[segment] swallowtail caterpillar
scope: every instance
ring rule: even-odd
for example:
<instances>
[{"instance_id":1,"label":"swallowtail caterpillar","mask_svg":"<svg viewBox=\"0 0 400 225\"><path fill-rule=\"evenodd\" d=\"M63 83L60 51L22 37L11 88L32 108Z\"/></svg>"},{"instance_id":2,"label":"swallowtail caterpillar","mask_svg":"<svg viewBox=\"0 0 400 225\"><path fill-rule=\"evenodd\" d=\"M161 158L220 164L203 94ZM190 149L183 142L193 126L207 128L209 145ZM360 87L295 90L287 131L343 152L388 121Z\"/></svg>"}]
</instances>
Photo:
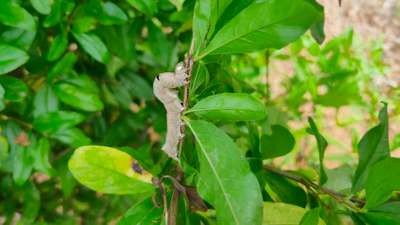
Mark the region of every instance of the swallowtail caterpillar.
<instances>
[{"instance_id":1,"label":"swallowtail caterpillar","mask_svg":"<svg viewBox=\"0 0 400 225\"><path fill-rule=\"evenodd\" d=\"M175 68L175 72L167 72L159 74L155 79L153 85L153 91L156 98L162 102L166 110L167 114L167 132L165 144L162 146L162 150L166 153L172 158L177 159L178 155L178 150L177 150L180 139L183 138L183 135L180 128L182 123L181 117L181 113L184 109L182 102L179 97L176 88L181 87L185 85L187 76L186 69L183 63L178 63Z\"/></svg>"}]
</instances>

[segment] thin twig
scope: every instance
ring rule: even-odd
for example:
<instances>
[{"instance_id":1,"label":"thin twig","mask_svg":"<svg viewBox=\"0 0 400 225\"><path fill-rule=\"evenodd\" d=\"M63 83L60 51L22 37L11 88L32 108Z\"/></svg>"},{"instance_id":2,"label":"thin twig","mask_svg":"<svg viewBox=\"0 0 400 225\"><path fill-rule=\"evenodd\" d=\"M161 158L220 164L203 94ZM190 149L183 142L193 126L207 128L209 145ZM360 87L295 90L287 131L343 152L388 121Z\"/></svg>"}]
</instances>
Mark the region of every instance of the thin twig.
<instances>
[{"instance_id":1,"label":"thin twig","mask_svg":"<svg viewBox=\"0 0 400 225\"><path fill-rule=\"evenodd\" d=\"M353 196L349 200L346 195L343 194L318 185L311 181L301 176L288 172L280 170L272 166L268 165L264 165L264 169L274 173L276 174L287 178L303 185L308 189L312 188L316 192L328 195L335 199L337 201L356 211L360 211L360 207L362 207L365 205L365 201L357 198ZM357 205L353 204L356 203Z\"/></svg>"},{"instance_id":2,"label":"thin twig","mask_svg":"<svg viewBox=\"0 0 400 225\"><path fill-rule=\"evenodd\" d=\"M190 48L187 56L185 60L185 64L187 71L187 78L184 87L183 106L184 110L183 110L181 115L183 115L184 111L187 110L189 102L190 94L189 89L190 91L190 87L192 76L193 64L194 62L193 57L193 53L195 48L195 44L194 39L192 39ZM182 151L183 145L183 137L179 142L179 148L178 157L179 157ZM181 132L181 134L185 135L185 130L186 126L182 121L182 124L180 128Z\"/></svg>"},{"instance_id":3,"label":"thin twig","mask_svg":"<svg viewBox=\"0 0 400 225\"><path fill-rule=\"evenodd\" d=\"M177 175L175 179L174 177L167 176L163 178L168 178L172 180L174 189L171 199L170 205L168 209L168 213L169 217L167 221L167 225L176 225L176 221L179 205L179 199L181 194L184 189L184 187L179 183L182 181L183 177L183 172L180 168L179 166L176 167L177 171Z\"/></svg>"}]
</instances>

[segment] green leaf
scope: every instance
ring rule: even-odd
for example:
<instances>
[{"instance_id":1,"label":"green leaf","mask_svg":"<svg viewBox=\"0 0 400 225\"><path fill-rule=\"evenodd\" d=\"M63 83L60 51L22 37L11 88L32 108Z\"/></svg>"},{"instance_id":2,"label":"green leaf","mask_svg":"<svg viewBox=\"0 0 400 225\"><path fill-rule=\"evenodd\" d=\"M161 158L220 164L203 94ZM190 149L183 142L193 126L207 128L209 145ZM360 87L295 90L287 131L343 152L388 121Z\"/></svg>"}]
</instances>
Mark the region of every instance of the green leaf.
<instances>
[{"instance_id":1,"label":"green leaf","mask_svg":"<svg viewBox=\"0 0 400 225\"><path fill-rule=\"evenodd\" d=\"M20 50L25 50L25 51L29 50L35 38L37 32L33 31L26 30L19 28L9 28L8 30L4 31L1 35L0 39L4 42L4 45L6 43L14 47L20 48Z\"/></svg>"},{"instance_id":2,"label":"green leaf","mask_svg":"<svg viewBox=\"0 0 400 225\"><path fill-rule=\"evenodd\" d=\"M316 43L322 44L324 42L325 38L324 26L325 20L324 16L320 18L320 20L315 23L311 26L311 31L312 37L318 42Z\"/></svg>"},{"instance_id":3,"label":"green leaf","mask_svg":"<svg viewBox=\"0 0 400 225\"><path fill-rule=\"evenodd\" d=\"M82 89L76 85L64 82L60 82L54 86L54 90L59 100L75 108L86 111L90 112L101 111L103 108L103 104L97 94L94 93L89 90Z\"/></svg>"},{"instance_id":4,"label":"green leaf","mask_svg":"<svg viewBox=\"0 0 400 225\"><path fill-rule=\"evenodd\" d=\"M172 3L172 4L176 6L177 10L180 11L182 9L183 3L186 1L184 0L170 0L168 1Z\"/></svg>"},{"instance_id":5,"label":"green leaf","mask_svg":"<svg viewBox=\"0 0 400 225\"><path fill-rule=\"evenodd\" d=\"M314 208L316 209L312 209L306 212L302 219L300 223L300 225L318 225L319 223L319 208Z\"/></svg>"},{"instance_id":6,"label":"green leaf","mask_svg":"<svg viewBox=\"0 0 400 225\"><path fill-rule=\"evenodd\" d=\"M346 194L350 194L352 185L352 182L353 168L347 165L343 165L334 169L328 170L327 171L326 170L328 179L324 186L325 187L332 190Z\"/></svg>"},{"instance_id":7,"label":"green leaf","mask_svg":"<svg viewBox=\"0 0 400 225\"><path fill-rule=\"evenodd\" d=\"M58 59L65 51L68 45L68 40L67 36L63 34L60 34L56 36L51 44L51 45L47 53L47 60L50 61L54 61Z\"/></svg>"},{"instance_id":8,"label":"green leaf","mask_svg":"<svg viewBox=\"0 0 400 225\"><path fill-rule=\"evenodd\" d=\"M74 36L78 42L86 52L96 60L101 63L105 64L109 61L110 55L106 46L103 42L98 36L94 34L80 33L73 33Z\"/></svg>"},{"instance_id":9,"label":"green leaf","mask_svg":"<svg viewBox=\"0 0 400 225\"><path fill-rule=\"evenodd\" d=\"M84 116L76 112L64 111L59 111L55 112L51 112L44 114L41 115L36 118L33 123L33 127L37 130L41 132L51 133L56 132L62 129L72 127L82 122L85 118Z\"/></svg>"},{"instance_id":10,"label":"green leaf","mask_svg":"<svg viewBox=\"0 0 400 225\"><path fill-rule=\"evenodd\" d=\"M50 136L55 139L56 139L62 143L63 143L75 148L90 144L91 144L91 139L86 136L80 129L73 127L74 128L69 128L60 130L54 133L51 133Z\"/></svg>"},{"instance_id":11,"label":"green leaf","mask_svg":"<svg viewBox=\"0 0 400 225\"><path fill-rule=\"evenodd\" d=\"M108 25L117 24L121 24L125 23L128 19L127 15L124 12L119 6L111 2L107 2L103 3L102 1L101 5L103 13L100 20L102 24Z\"/></svg>"},{"instance_id":12,"label":"green leaf","mask_svg":"<svg viewBox=\"0 0 400 225\"><path fill-rule=\"evenodd\" d=\"M23 196L24 202L22 212L22 218L18 221L22 224L33 224L36 218L39 214L40 206L40 193L36 186L35 186L33 182L28 182L23 185L22 190L23 188Z\"/></svg>"},{"instance_id":13,"label":"green leaf","mask_svg":"<svg viewBox=\"0 0 400 225\"><path fill-rule=\"evenodd\" d=\"M205 48L209 38L214 34L216 27L217 23L226 10L230 5L242 5L243 1L237 2L239 1L225 0L204 0L200 1L196 1L194 12L193 21L193 34L195 42L196 53L201 49ZM226 13L229 14L229 12Z\"/></svg>"},{"instance_id":14,"label":"green leaf","mask_svg":"<svg viewBox=\"0 0 400 225\"><path fill-rule=\"evenodd\" d=\"M244 9L217 32L208 45L200 54L197 58L202 58L207 55L220 54L229 54L250 52L267 48L281 48L294 41L307 31L311 26L323 16L323 9L319 4L312 0L271 0L269 1L256 1Z\"/></svg>"},{"instance_id":15,"label":"green leaf","mask_svg":"<svg viewBox=\"0 0 400 225\"><path fill-rule=\"evenodd\" d=\"M56 111L58 110L58 101L57 97L52 89L49 85L43 85L38 91L34 97L33 104L34 109L33 110L33 114L35 118L36 118L41 115Z\"/></svg>"},{"instance_id":16,"label":"green leaf","mask_svg":"<svg viewBox=\"0 0 400 225\"><path fill-rule=\"evenodd\" d=\"M193 71L192 79L190 85L190 93L195 93L198 88L203 84L207 83L209 79L209 73L207 68L204 63L200 62L195 64Z\"/></svg>"},{"instance_id":17,"label":"green leaf","mask_svg":"<svg viewBox=\"0 0 400 225\"><path fill-rule=\"evenodd\" d=\"M203 0L201 1L196 1L194 10L193 21L193 38L195 42L195 44L196 52L205 47L207 35L209 35L210 26L211 22L211 4L212 0Z\"/></svg>"},{"instance_id":18,"label":"green leaf","mask_svg":"<svg viewBox=\"0 0 400 225\"><path fill-rule=\"evenodd\" d=\"M140 11L148 16L151 16L157 12L157 2L154 0L126 0L128 3Z\"/></svg>"},{"instance_id":19,"label":"green leaf","mask_svg":"<svg viewBox=\"0 0 400 225\"><path fill-rule=\"evenodd\" d=\"M10 154L13 167L12 171L13 173L13 178L16 184L19 185L23 185L29 178L31 174L33 166L33 159L28 148L20 146L21 145L14 145Z\"/></svg>"},{"instance_id":20,"label":"green leaf","mask_svg":"<svg viewBox=\"0 0 400 225\"><path fill-rule=\"evenodd\" d=\"M261 140L261 145L260 143L262 156L265 159L270 158L274 158L288 154L291 150L293 150L295 144L295 140L293 136L288 129L280 125L272 125L271 130L272 130L272 134L271 135L265 134L267 135L262 135Z\"/></svg>"},{"instance_id":21,"label":"green leaf","mask_svg":"<svg viewBox=\"0 0 400 225\"><path fill-rule=\"evenodd\" d=\"M211 123L204 121L188 121L187 123L195 138L198 144L198 148L197 153L199 158L200 166L199 180L197 186L198 191L203 198L216 208L218 224L256 225L261 224L262 216L262 198L259 185L255 175L251 173L249 166L241 151L228 135Z\"/></svg>"},{"instance_id":22,"label":"green leaf","mask_svg":"<svg viewBox=\"0 0 400 225\"><path fill-rule=\"evenodd\" d=\"M265 189L274 201L282 202L295 205L302 207L305 207L307 203L307 196L305 192L302 188L283 177L271 172L264 172L264 176L266 183Z\"/></svg>"},{"instance_id":23,"label":"green leaf","mask_svg":"<svg viewBox=\"0 0 400 225\"><path fill-rule=\"evenodd\" d=\"M51 10L52 1L50 0L30 0L31 4L35 10L42 14L46 15L50 14Z\"/></svg>"},{"instance_id":24,"label":"green leaf","mask_svg":"<svg viewBox=\"0 0 400 225\"><path fill-rule=\"evenodd\" d=\"M60 178L61 189L63 193L63 195L67 198L71 196L77 183L72 174L69 170L68 167L68 161L70 157L72 154L72 152L68 152L68 153L63 155L54 162L54 166L57 172L57 176L61 177Z\"/></svg>"},{"instance_id":25,"label":"green leaf","mask_svg":"<svg viewBox=\"0 0 400 225\"><path fill-rule=\"evenodd\" d=\"M383 159L390 157L390 151L388 137L388 123L387 106L386 103L380 112L379 117L380 123L376 126L368 131L362 138L358 145L359 160L357 168L353 179L353 183L352 192L354 193L359 191L363 189L369 170L374 164Z\"/></svg>"},{"instance_id":26,"label":"green leaf","mask_svg":"<svg viewBox=\"0 0 400 225\"><path fill-rule=\"evenodd\" d=\"M31 31L35 31L36 30L36 26L35 21L31 14L28 12L23 8L16 3L10 0L5 0L1 2L0 13L0 22L8 26L16 27Z\"/></svg>"},{"instance_id":27,"label":"green leaf","mask_svg":"<svg viewBox=\"0 0 400 225\"><path fill-rule=\"evenodd\" d=\"M9 76L0 76L0 85L2 85L5 91L5 93L4 98L7 100L17 102L22 101L28 94L28 88L24 82L16 78Z\"/></svg>"},{"instance_id":28,"label":"green leaf","mask_svg":"<svg viewBox=\"0 0 400 225\"><path fill-rule=\"evenodd\" d=\"M122 85L126 87L126 88L132 96L137 97L141 99L148 100L152 100L153 98L153 90L152 88L146 80L140 76L134 73L124 73L122 74L121 74L120 78ZM122 88L118 86L119 90L120 89Z\"/></svg>"},{"instance_id":29,"label":"green leaf","mask_svg":"<svg viewBox=\"0 0 400 225\"><path fill-rule=\"evenodd\" d=\"M247 94L241 93L223 93L221 94L213 95L201 100L187 112L189 113L195 113L196 115L209 120L228 121L251 121L260 120L266 117L266 111L265 107L262 102L251 96Z\"/></svg>"},{"instance_id":30,"label":"green leaf","mask_svg":"<svg viewBox=\"0 0 400 225\"><path fill-rule=\"evenodd\" d=\"M367 213L365 213L364 217L368 222L369 224L374 225L396 225L400 224L400 202L396 201L398 202L390 202L380 206L369 209Z\"/></svg>"},{"instance_id":31,"label":"green leaf","mask_svg":"<svg viewBox=\"0 0 400 225\"><path fill-rule=\"evenodd\" d=\"M32 151L34 163L33 164L33 168L50 176L54 173L54 171L51 166L49 161L50 149L50 144L47 138L41 138L34 146L33 153Z\"/></svg>"},{"instance_id":32,"label":"green leaf","mask_svg":"<svg viewBox=\"0 0 400 225\"><path fill-rule=\"evenodd\" d=\"M10 72L16 69L27 62L29 58L29 57L26 52L23 51L17 48L10 46L11 45L0 44L0 75L3 74Z\"/></svg>"},{"instance_id":33,"label":"green leaf","mask_svg":"<svg viewBox=\"0 0 400 225\"><path fill-rule=\"evenodd\" d=\"M2 85L0 83L0 111L2 111L5 107L4 99L5 91Z\"/></svg>"},{"instance_id":34,"label":"green leaf","mask_svg":"<svg viewBox=\"0 0 400 225\"><path fill-rule=\"evenodd\" d=\"M65 17L65 19L69 18L64 15L70 13L71 13L75 6L75 2L74 1L64 0L53 0L54 2L52 5L50 14L47 16L43 23L44 28L45 27L51 27L56 25L60 23Z\"/></svg>"},{"instance_id":35,"label":"green leaf","mask_svg":"<svg viewBox=\"0 0 400 225\"><path fill-rule=\"evenodd\" d=\"M148 44L153 57L156 62L166 68L170 68L172 64L174 64L177 62L173 62L173 53L174 43L168 40L166 34L163 32L162 27L158 26L152 22L148 22L148 29L149 35L147 44Z\"/></svg>"},{"instance_id":36,"label":"green leaf","mask_svg":"<svg viewBox=\"0 0 400 225\"><path fill-rule=\"evenodd\" d=\"M100 146L84 146L75 150L69 161L68 165L74 177L82 184L98 192L114 194L137 194L143 195L150 194L155 190L151 184L151 175L147 174L139 174L132 169L133 158L126 153L113 148Z\"/></svg>"},{"instance_id":37,"label":"green leaf","mask_svg":"<svg viewBox=\"0 0 400 225\"><path fill-rule=\"evenodd\" d=\"M365 187L366 191L366 208L372 208L377 206L383 203L389 199L393 191L400 191L400 158L387 158L378 162L372 166L370 170L367 178Z\"/></svg>"},{"instance_id":38,"label":"green leaf","mask_svg":"<svg viewBox=\"0 0 400 225\"><path fill-rule=\"evenodd\" d=\"M53 81L56 78L64 74L66 74L72 70L74 66L77 61L77 57L74 53L70 52L68 52L68 53L64 55L62 59L57 62L50 70L48 74L48 79L49 81Z\"/></svg>"},{"instance_id":39,"label":"green leaf","mask_svg":"<svg viewBox=\"0 0 400 225\"><path fill-rule=\"evenodd\" d=\"M155 206L154 203L151 198L147 198L133 206L127 211L119 221L116 225L146 225L161 224L161 218L163 210L162 209Z\"/></svg>"},{"instance_id":40,"label":"green leaf","mask_svg":"<svg viewBox=\"0 0 400 225\"><path fill-rule=\"evenodd\" d=\"M267 202L265 203L264 204L264 210L263 225L299 225L302 219L306 212L307 211L303 208L296 206L288 204L282 203L277 203ZM324 225L325 223L321 220L320 219L318 225Z\"/></svg>"},{"instance_id":41,"label":"green leaf","mask_svg":"<svg viewBox=\"0 0 400 225\"><path fill-rule=\"evenodd\" d=\"M2 166L2 164L1 166L2 161L6 160L8 156L9 152L9 147L7 139L3 136L0 136L0 170Z\"/></svg>"},{"instance_id":42,"label":"green leaf","mask_svg":"<svg viewBox=\"0 0 400 225\"><path fill-rule=\"evenodd\" d=\"M324 166L324 159L325 151L328 145L328 143L324 137L320 134L318 129L315 123L311 117L308 118L309 126L310 126L307 130L307 132L311 134L315 137L317 144L319 154L320 174L320 184L324 184L327 180L327 177Z\"/></svg>"}]
</instances>

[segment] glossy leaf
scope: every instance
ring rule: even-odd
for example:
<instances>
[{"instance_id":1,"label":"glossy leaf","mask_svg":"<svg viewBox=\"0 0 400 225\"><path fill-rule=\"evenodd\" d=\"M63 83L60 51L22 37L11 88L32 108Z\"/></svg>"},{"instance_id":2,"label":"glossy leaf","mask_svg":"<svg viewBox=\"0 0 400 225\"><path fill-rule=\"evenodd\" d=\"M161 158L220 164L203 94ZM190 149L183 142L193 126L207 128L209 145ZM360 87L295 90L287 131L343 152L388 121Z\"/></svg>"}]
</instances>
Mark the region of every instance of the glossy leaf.
<instances>
[{"instance_id":1,"label":"glossy leaf","mask_svg":"<svg viewBox=\"0 0 400 225\"><path fill-rule=\"evenodd\" d=\"M128 90L130 95L146 100L152 100L153 98L153 90L149 83L142 77L136 74L132 73L122 73L120 77L121 82L124 87Z\"/></svg>"},{"instance_id":2,"label":"glossy leaf","mask_svg":"<svg viewBox=\"0 0 400 225\"><path fill-rule=\"evenodd\" d=\"M274 158L288 154L291 150L293 150L295 144L295 140L293 136L288 129L280 125L273 125L271 128L272 132L271 135L266 134L261 137L261 141L260 148L262 155L264 159L270 158Z\"/></svg>"},{"instance_id":3,"label":"glossy leaf","mask_svg":"<svg viewBox=\"0 0 400 225\"><path fill-rule=\"evenodd\" d=\"M39 116L34 120L33 127L37 130L41 132L46 132L51 133L56 132L62 129L72 127L80 123L84 120L85 117L79 113L66 111L58 111L56 112L50 112Z\"/></svg>"},{"instance_id":4,"label":"glossy leaf","mask_svg":"<svg viewBox=\"0 0 400 225\"><path fill-rule=\"evenodd\" d=\"M352 182L353 168L347 165L343 165L334 169L328 170L326 171L328 179L324 186L325 187L332 190L346 194L350 194L352 185Z\"/></svg>"},{"instance_id":5,"label":"glossy leaf","mask_svg":"<svg viewBox=\"0 0 400 225\"><path fill-rule=\"evenodd\" d=\"M57 97L51 87L47 85L44 85L44 86L40 88L36 94L35 94L33 102L33 108L34 106L33 113L34 117L36 118L41 115L46 114L50 112L54 112L58 110L59 106L59 103Z\"/></svg>"},{"instance_id":6,"label":"glossy leaf","mask_svg":"<svg viewBox=\"0 0 400 225\"><path fill-rule=\"evenodd\" d=\"M281 48L294 41L307 31L316 21L319 21L323 14L323 9L319 4L312 0L273 0L269 1L256 1L243 10L218 31L206 47L200 54L198 58L202 58L207 55L212 54L229 54L249 52L269 48Z\"/></svg>"},{"instance_id":7,"label":"glossy leaf","mask_svg":"<svg viewBox=\"0 0 400 225\"><path fill-rule=\"evenodd\" d=\"M2 166L1 165L3 161L7 159L9 152L9 145L7 140L4 136L0 136L0 170Z\"/></svg>"},{"instance_id":8,"label":"glossy leaf","mask_svg":"<svg viewBox=\"0 0 400 225\"><path fill-rule=\"evenodd\" d=\"M274 201L286 203L296 205L301 207L305 207L307 203L307 196L305 191L299 186L291 182L285 178L274 173L270 172L265 172L264 177L266 182L265 189Z\"/></svg>"},{"instance_id":9,"label":"glossy leaf","mask_svg":"<svg viewBox=\"0 0 400 225\"><path fill-rule=\"evenodd\" d=\"M47 53L47 60L52 61L54 61L58 59L65 51L68 45L68 40L65 34L58 34L60 35L56 36L51 44L49 49Z\"/></svg>"},{"instance_id":10,"label":"glossy leaf","mask_svg":"<svg viewBox=\"0 0 400 225\"><path fill-rule=\"evenodd\" d=\"M13 174L13 178L16 184L18 185L22 185L28 180L33 168L33 159L30 153L31 149L17 145L13 145L15 146L10 153L13 167L12 170Z\"/></svg>"},{"instance_id":11,"label":"glossy leaf","mask_svg":"<svg viewBox=\"0 0 400 225\"><path fill-rule=\"evenodd\" d=\"M31 31L19 28L9 28L1 34L0 38L4 43L9 45L20 49L21 50L28 51L32 45L33 42L36 37L36 31Z\"/></svg>"},{"instance_id":12,"label":"glossy leaf","mask_svg":"<svg viewBox=\"0 0 400 225\"><path fill-rule=\"evenodd\" d=\"M81 130L75 127L71 127L73 128L66 128L50 134L52 138L56 139L62 143L63 143L75 148L90 144L91 144L91 139L84 134Z\"/></svg>"},{"instance_id":13,"label":"glossy leaf","mask_svg":"<svg viewBox=\"0 0 400 225\"><path fill-rule=\"evenodd\" d=\"M104 64L108 62L110 57L110 55L106 46L103 42L98 36L94 34L78 33L73 33L78 42L87 53L91 56L97 61Z\"/></svg>"},{"instance_id":14,"label":"glossy leaf","mask_svg":"<svg viewBox=\"0 0 400 225\"><path fill-rule=\"evenodd\" d=\"M33 155L33 159L34 163L33 164L33 168L48 175L52 175L54 171L53 170L50 164L49 159L49 155L51 152L49 140L45 138L41 138L35 145L35 146L32 153Z\"/></svg>"},{"instance_id":15,"label":"glossy leaf","mask_svg":"<svg viewBox=\"0 0 400 225\"><path fill-rule=\"evenodd\" d=\"M124 12L119 6L111 2L103 2L105 3L101 3L102 11L103 11L103 15L101 18L101 22L104 24L108 25L117 24L121 24L127 21L128 19L127 15Z\"/></svg>"},{"instance_id":16,"label":"glossy leaf","mask_svg":"<svg viewBox=\"0 0 400 225\"><path fill-rule=\"evenodd\" d=\"M157 12L157 5L155 0L126 0L128 3L134 7L148 16L152 16L153 14Z\"/></svg>"},{"instance_id":17,"label":"glossy leaf","mask_svg":"<svg viewBox=\"0 0 400 225\"><path fill-rule=\"evenodd\" d=\"M325 138L320 134L318 129L315 123L311 117L308 120L310 126L307 131L315 137L317 144L319 154L320 180L320 184L324 184L327 180L328 177L327 177L324 166L324 161L325 151L328 145L328 144Z\"/></svg>"},{"instance_id":18,"label":"glossy leaf","mask_svg":"<svg viewBox=\"0 0 400 225\"><path fill-rule=\"evenodd\" d=\"M300 223L300 225L318 225L319 223L319 208L315 208L310 210L305 213Z\"/></svg>"},{"instance_id":19,"label":"glossy leaf","mask_svg":"<svg viewBox=\"0 0 400 225\"><path fill-rule=\"evenodd\" d=\"M12 46L3 44L0 44L0 75L3 74L10 72L16 69L27 62L29 58L29 57L26 52Z\"/></svg>"},{"instance_id":20,"label":"glossy leaf","mask_svg":"<svg viewBox=\"0 0 400 225\"><path fill-rule=\"evenodd\" d=\"M264 204L264 210L263 225L299 225L302 219L306 212L307 211L303 208L296 206L288 204L282 203L275 203L267 202L265 203ZM320 219L318 225L324 225L325 223L321 220Z\"/></svg>"},{"instance_id":21,"label":"glossy leaf","mask_svg":"<svg viewBox=\"0 0 400 225\"><path fill-rule=\"evenodd\" d=\"M372 166L370 170L367 178L365 187L366 193L366 198L367 202L365 207L370 208L378 206L383 203L389 199L393 191L400 191L400 158L387 158L378 162Z\"/></svg>"},{"instance_id":22,"label":"glossy leaf","mask_svg":"<svg viewBox=\"0 0 400 225\"><path fill-rule=\"evenodd\" d=\"M27 30L31 31L35 31L36 30L36 26L35 21L31 14L23 8L16 3L10 0L3 0L1 4L0 11L0 23L3 23L4 25L21 28Z\"/></svg>"},{"instance_id":23,"label":"glossy leaf","mask_svg":"<svg viewBox=\"0 0 400 225\"><path fill-rule=\"evenodd\" d=\"M57 78L64 74L66 74L73 69L73 67L77 61L77 56L73 53L71 52L69 52L62 57L50 70L48 74L48 77L49 81L52 81Z\"/></svg>"},{"instance_id":24,"label":"glossy leaf","mask_svg":"<svg viewBox=\"0 0 400 225\"><path fill-rule=\"evenodd\" d=\"M9 76L0 76L0 86L1 84L5 91L4 97L6 100L18 102L23 100L28 94L28 88L24 82L19 79Z\"/></svg>"},{"instance_id":25,"label":"glossy leaf","mask_svg":"<svg viewBox=\"0 0 400 225\"><path fill-rule=\"evenodd\" d=\"M113 148L100 146L86 146L76 149L68 162L69 168L76 179L84 185L98 192L114 194L138 194L142 195L151 194L153 191L153 187L151 184L151 175L147 174L140 174L132 169L133 158L126 153Z\"/></svg>"},{"instance_id":26,"label":"glossy leaf","mask_svg":"<svg viewBox=\"0 0 400 225\"><path fill-rule=\"evenodd\" d=\"M151 198L147 198L131 207L123 216L116 225L146 225L161 224L162 208L157 208Z\"/></svg>"},{"instance_id":27,"label":"glossy leaf","mask_svg":"<svg viewBox=\"0 0 400 225\"><path fill-rule=\"evenodd\" d=\"M195 113L196 115L209 120L226 121L253 121L260 120L266 117L266 111L265 107L262 102L251 96L247 94L239 93L222 93L224 94L219 94L208 97L200 101L187 112L190 113Z\"/></svg>"},{"instance_id":28,"label":"glossy leaf","mask_svg":"<svg viewBox=\"0 0 400 225\"><path fill-rule=\"evenodd\" d=\"M394 202L390 202L380 206L369 209L368 212L365 213L364 217L368 222L369 224L374 225L396 225L400 224L400 202L396 201Z\"/></svg>"},{"instance_id":29,"label":"glossy leaf","mask_svg":"<svg viewBox=\"0 0 400 225\"><path fill-rule=\"evenodd\" d=\"M188 121L188 125L194 136L198 144L197 153L199 158L200 166L199 180L197 184L197 188L201 196L212 205L216 208L218 224L256 225L261 224L262 214L262 198L260 189L256 177L251 172L248 164L240 150L230 137L214 125L205 121Z\"/></svg>"},{"instance_id":30,"label":"glossy leaf","mask_svg":"<svg viewBox=\"0 0 400 225\"><path fill-rule=\"evenodd\" d=\"M46 15L50 14L51 10L52 1L50 0L30 0L31 4L35 10L42 14Z\"/></svg>"},{"instance_id":31,"label":"glossy leaf","mask_svg":"<svg viewBox=\"0 0 400 225\"><path fill-rule=\"evenodd\" d=\"M211 25L211 6L212 0L203 0L201 1L196 1L194 10L193 21L193 37L195 41L196 52L205 47L207 36L208 35L210 35L209 32Z\"/></svg>"},{"instance_id":32,"label":"glossy leaf","mask_svg":"<svg viewBox=\"0 0 400 225\"><path fill-rule=\"evenodd\" d=\"M186 1L184 0L169 0L171 3L175 5L178 11L180 11L182 9L183 3Z\"/></svg>"},{"instance_id":33,"label":"glossy leaf","mask_svg":"<svg viewBox=\"0 0 400 225\"><path fill-rule=\"evenodd\" d=\"M353 187L352 189L353 193L362 190L364 186L366 180L370 169L375 163L390 156L390 151L388 137L388 122L387 107L386 103L381 111L380 110L379 117L380 123L376 126L368 131L363 137L359 143L358 146L359 159L358 164L353 180Z\"/></svg>"},{"instance_id":34,"label":"glossy leaf","mask_svg":"<svg viewBox=\"0 0 400 225\"><path fill-rule=\"evenodd\" d=\"M207 68L204 63L200 62L196 64L195 65L193 70L192 79L190 85L190 93L195 93L198 88L208 82L209 78L209 73Z\"/></svg>"},{"instance_id":35,"label":"glossy leaf","mask_svg":"<svg viewBox=\"0 0 400 225\"><path fill-rule=\"evenodd\" d=\"M81 90L78 86L63 82L54 85L54 90L59 100L75 108L90 112L99 111L103 109L103 104L97 95L87 90Z\"/></svg>"}]
</instances>

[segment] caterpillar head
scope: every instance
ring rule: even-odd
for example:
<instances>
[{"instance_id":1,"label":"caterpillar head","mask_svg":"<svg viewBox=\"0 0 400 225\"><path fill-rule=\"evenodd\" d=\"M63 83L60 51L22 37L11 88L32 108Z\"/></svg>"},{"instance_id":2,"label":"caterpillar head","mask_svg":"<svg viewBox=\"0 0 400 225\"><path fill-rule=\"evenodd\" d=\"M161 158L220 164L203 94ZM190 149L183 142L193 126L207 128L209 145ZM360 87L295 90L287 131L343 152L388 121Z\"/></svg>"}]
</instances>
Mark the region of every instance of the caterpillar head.
<instances>
[{"instance_id":1,"label":"caterpillar head","mask_svg":"<svg viewBox=\"0 0 400 225\"><path fill-rule=\"evenodd\" d=\"M185 73L186 71L185 65L184 62L180 62L176 65L175 69L175 73Z\"/></svg>"}]
</instances>

